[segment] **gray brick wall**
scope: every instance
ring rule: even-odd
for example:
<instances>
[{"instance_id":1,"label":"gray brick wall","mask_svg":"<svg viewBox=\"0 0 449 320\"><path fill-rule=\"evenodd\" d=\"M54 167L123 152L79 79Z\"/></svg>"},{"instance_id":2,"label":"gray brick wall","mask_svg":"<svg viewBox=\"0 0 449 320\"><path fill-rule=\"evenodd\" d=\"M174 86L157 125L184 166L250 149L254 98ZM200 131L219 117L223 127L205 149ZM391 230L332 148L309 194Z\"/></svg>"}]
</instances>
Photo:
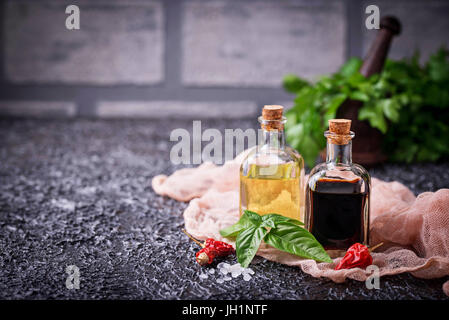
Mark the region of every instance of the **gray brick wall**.
<instances>
[{"instance_id":1,"label":"gray brick wall","mask_svg":"<svg viewBox=\"0 0 449 320\"><path fill-rule=\"evenodd\" d=\"M317 75L335 71L345 60L345 20L343 2L315 1L277 1L235 2L213 1L189 1L184 5L182 37L183 65L182 76L184 84L199 86L243 86L280 87L283 76L288 73L298 73L305 77L314 79Z\"/></svg>"},{"instance_id":2,"label":"gray brick wall","mask_svg":"<svg viewBox=\"0 0 449 320\"><path fill-rule=\"evenodd\" d=\"M96 85L102 85L126 83L151 85L163 81L163 70L164 30L162 6L160 2L148 1L144 2L128 1L79 1L81 16L81 30L66 30L65 25L65 8L74 1L32 1L10 1L6 2L5 31L5 64L6 78L14 83L30 82L43 83L56 83L60 82L70 84L82 83Z\"/></svg>"},{"instance_id":3,"label":"gray brick wall","mask_svg":"<svg viewBox=\"0 0 449 320\"><path fill-rule=\"evenodd\" d=\"M364 55L376 32L366 30L364 8L370 4L379 4L381 15L394 14L403 22L403 34L393 41L390 57L396 58L411 55L418 46L425 58L443 43L448 44L449 19L449 2L441 0L360 1L356 0L147 0L5 0L0 3L0 115L14 116L103 117L111 118L122 117L159 117L251 117L256 115L263 104L284 102L289 107L293 97L282 90L281 81L285 74L294 73L310 79L336 70L350 55ZM81 9L81 29L70 31L65 28L65 6L76 3Z\"/></svg>"}]
</instances>

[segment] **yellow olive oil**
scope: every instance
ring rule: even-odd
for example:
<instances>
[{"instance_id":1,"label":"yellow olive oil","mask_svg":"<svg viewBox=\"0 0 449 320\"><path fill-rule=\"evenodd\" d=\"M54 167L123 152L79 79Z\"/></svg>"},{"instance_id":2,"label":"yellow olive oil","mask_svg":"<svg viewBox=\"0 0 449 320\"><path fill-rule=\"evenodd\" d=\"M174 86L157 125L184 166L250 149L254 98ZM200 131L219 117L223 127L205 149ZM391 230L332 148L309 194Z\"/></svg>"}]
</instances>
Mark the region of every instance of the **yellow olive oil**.
<instances>
[{"instance_id":1,"label":"yellow olive oil","mask_svg":"<svg viewBox=\"0 0 449 320\"><path fill-rule=\"evenodd\" d=\"M303 215L304 209L302 181L301 182L303 168L301 162L296 161L290 163L277 165L259 166L255 164L249 165L249 170L245 176L242 169L240 175L240 212L247 210L254 211L261 215L275 213L298 220L303 222L304 218Z\"/></svg>"}]
</instances>

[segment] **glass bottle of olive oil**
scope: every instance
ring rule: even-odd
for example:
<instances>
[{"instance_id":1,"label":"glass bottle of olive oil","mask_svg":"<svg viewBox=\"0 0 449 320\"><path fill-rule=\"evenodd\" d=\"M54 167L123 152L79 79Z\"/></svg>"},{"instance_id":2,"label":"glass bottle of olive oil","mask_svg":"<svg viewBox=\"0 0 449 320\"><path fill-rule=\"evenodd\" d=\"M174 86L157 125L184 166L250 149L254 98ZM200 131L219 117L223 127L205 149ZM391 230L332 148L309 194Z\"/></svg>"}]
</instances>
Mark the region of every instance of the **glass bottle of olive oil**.
<instances>
[{"instance_id":1,"label":"glass bottle of olive oil","mask_svg":"<svg viewBox=\"0 0 449 320\"><path fill-rule=\"evenodd\" d=\"M304 222L304 191L303 187L304 179L304 162L302 156L293 149L285 145L284 125L287 119L283 116L283 107L276 105L265 105L259 120L262 130L262 138L257 147L245 157L240 168L240 215L246 210L254 211L261 215L275 213Z\"/></svg>"}]
</instances>

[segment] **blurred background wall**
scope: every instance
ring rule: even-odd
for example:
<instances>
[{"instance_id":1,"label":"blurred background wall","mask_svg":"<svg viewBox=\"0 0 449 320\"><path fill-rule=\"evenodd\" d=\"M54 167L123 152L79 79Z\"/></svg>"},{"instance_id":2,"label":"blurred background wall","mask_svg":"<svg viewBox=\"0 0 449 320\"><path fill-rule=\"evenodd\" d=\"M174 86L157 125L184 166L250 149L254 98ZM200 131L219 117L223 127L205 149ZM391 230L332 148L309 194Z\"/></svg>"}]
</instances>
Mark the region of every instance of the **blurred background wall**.
<instances>
[{"instance_id":1,"label":"blurred background wall","mask_svg":"<svg viewBox=\"0 0 449 320\"><path fill-rule=\"evenodd\" d=\"M322 74L333 72L350 56L364 56L377 31L364 28L366 5L378 4L382 15L395 14L403 23L403 33L393 41L389 57L398 58L412 55L415 49L420 49L424 59L442 45L449 43L449 1L439 0L354 1L350 0L279 1L257 0L70 0L11 0L1 2L0 75L0 116L63 117L98 117L103 118L138 117L244 117L256 115L263 104L272 103L291 105L292 96L285 93L281 86L283 76L290 72L313 80ZM79 5L81 13L81 30L67 30L65 7L71 4Z\"/></svg>"}]
</instances>

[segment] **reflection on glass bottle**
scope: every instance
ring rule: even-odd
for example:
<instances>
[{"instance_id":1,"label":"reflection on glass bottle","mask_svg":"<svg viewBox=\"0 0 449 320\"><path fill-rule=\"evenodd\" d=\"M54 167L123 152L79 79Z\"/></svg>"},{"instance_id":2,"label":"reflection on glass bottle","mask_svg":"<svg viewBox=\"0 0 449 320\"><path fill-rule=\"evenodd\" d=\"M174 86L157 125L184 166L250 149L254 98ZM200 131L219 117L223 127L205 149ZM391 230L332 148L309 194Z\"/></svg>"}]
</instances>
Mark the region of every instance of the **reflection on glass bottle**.
<instances>
[{"instance_id":1,"label":"reflection on glass bottle","mask_svg":"<svg viewBox=\"0 0 449 320\"><path fill-rule=\"evenodd\" d=\"M327 155L326 162L316 166L310 173L306 188L306 227L326 249L341 249L345 250L353 244L357 242L368 245L369 237L369 213L370 191L370 177L368 173L362 166L352 163L351 148L351 143L354 133L350 130L351 120L341 119L329 120L329 131L324 132L327 139Z\"/></svg>"},{"instance_id":2,"label":"reflection on glass bottle","mask_svg":"<svg viewBox=\"0 0 449 320\"><path fill-rule=\"evenodd\" d=\"M284 125L287 119L283 115L283 106L268 105L263 107L262 116L258 118L262 129L263 141L244 159L240 168L240 215L246 210L254 211L262 215L270 213L275 213L303 221L304 204L303 197L304 163L303 158L293 149L285 145Z\"/></svg>"}]
</instances>

